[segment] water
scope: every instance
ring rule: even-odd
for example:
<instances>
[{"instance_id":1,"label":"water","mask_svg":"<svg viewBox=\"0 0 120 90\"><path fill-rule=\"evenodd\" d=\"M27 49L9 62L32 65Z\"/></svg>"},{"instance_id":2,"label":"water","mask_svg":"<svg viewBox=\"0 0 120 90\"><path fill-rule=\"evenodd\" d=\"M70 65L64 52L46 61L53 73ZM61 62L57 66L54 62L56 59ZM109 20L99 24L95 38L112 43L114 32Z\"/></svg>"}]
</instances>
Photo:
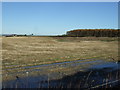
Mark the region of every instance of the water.
<instances>
[{"instance_id":1,"label":"water","mask_svg":"<svg viewBox=\"0 0 120 90\"><path fill-rule=\"evenodd\" d=\"M50 69L58 67L58 68L61 67L66 67L64 68L78 66L88 64L96 63L101 64L99 63L104 63L104 61L103 60L99 60L89 61L94 59L86 59L84 60L80 60L72 61L62 62L49 64L39 65L30 66L20 67L21 68L18 67L16 68L4 69L9 71L12 70L18 70L19 71L19 69L24 69L25 71L16 72L12 73L9 74L25 73L28 72L41 71L45 71L48 67ZM83 62L84 61L86 62Z\"/></svg>"},{"instance_id":2,"label":"water","mask_svg":"<svg viewBox=\"0 0 120 90\"><path fill-rule=\"evenodd\" d=\"M120 69L120 63L112 62L105 62L105 63L97 65L92 66L91 68L94 69L104 69L107 68L105 69L109 68L107 69L112 68L109 70L113 70Z\"/></svg>"},{"instance_id":3,"label":"water","mask_svg":"<svg viewBox=\"0 0 120 90\"><path fill-rule=\"evenodd\" d=\"M61 83L63 86L63 87L67 86L70 81L73 85L77 84L73 81L75 80L84 79L81 84L81 88L83 85L85 88L92 87L96 85L101 84L106 81L103 80L107 78L108 78L109 83L110 82L115 80L119 78L118 77L116 78L117 71L120 70L120 63L111 62L107 62L100 60L99 60L84 62L81 63L79 62L83 60L76 60L78 61L73 61L67 62L57 63L41 65L32 66L24 67L22 68L32 68L30 69L37 67L45 67L56 66L56 65L60 67L66 67L70 66L72 67L81 65L85 65L89 63L96 63L96 62L100 64L94 65L93 65L89 68L85 71L87 72L79 72L76 74L72 76L68 76L61 78L63 79L57 80L50 80L51 77L55 77L59 74L57 73L53 73L48 75L38 76L34 76L36 77L29 76L22 78L20 78L18 79L5 82L3 82L3 87L6 88L34 88L45 87L47 88L49 84L51 87L55 86L59 86ZM91 70L91 75L88 77L90 77L86 85L86 76L87 78L90 72ZM32 71L34 72L36 70L40 70L38 69L33 69ZM90 81L95 80L95 82L92 82ZM112 76L110 78L110 72ZM108 77L109 75L110 79ZM66 81L67 80L69 81ZM72 83L73 82L75 83Z\"/></svg>"},{"instance_id":4,"label":"water","mask_svg":"<svg viewBox=\"0 0 120 90\"><path fill-rule=\"evenodd\" d=\"M83 59L85 60L80 60L70 61L62 62L49 64L38 65L30 66L21 67L21 69L33 68L42 67L50 66L57 65L61 65L65 64L63 65L74 63L79 63L81 61L94 60L92 59ZM19 69L19 67L15 67L17 68L6 69L6 70ZM101 61L101 60L97 60L97 62ZM14 65L12 65L7 66L10 67ZM90 62L95 62L93 61L87 61ZM14 66L16 66L15 64ZM104 61L102 61L102 62L103 62ZM84 65L84 62L83 63Z\"/></svg>"}]
</instances>

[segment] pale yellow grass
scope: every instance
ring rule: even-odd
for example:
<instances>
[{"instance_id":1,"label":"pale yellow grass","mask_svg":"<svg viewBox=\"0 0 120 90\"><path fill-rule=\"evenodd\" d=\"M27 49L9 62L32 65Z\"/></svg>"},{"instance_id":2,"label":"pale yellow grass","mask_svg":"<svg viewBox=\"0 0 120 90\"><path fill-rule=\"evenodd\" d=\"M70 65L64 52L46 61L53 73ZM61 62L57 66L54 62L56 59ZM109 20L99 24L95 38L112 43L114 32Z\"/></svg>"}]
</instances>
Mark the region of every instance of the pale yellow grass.
<instances>
[{"instance_id":1,"label":"pale yellow grass","mask_svg":"<svg viewBox=\"0 0 120 90\"><path fill-rule=\"evenodd\" d=\"M65 41L60 41L59 38L49 37L3 37L2 40L2 58L3 74L8 73L16 72L21 71L26 71L22 69L18 70L19 69L13 70L5 70L7 69L26 66L30 66L44 64L60 62L78 60L83 59L83 63L84 61L84 59L95 58L104 60L109 61L113 61L113 58L116 62L118 59L118 41L110 41L110 42L98 40L78 40L82 37L76 38L78 39L70 37L72 38L69 42L65 40L67 38L63 37L63 40ZM48 70L49 71L53 72L57 70L59 71L59 70L71 73L69 70L75 71L74 70L79 67L77 67L71 68L56 68ZM87 66L83 66L85 67L89 66L89 63ZM83 67L82 65L81 69ZM102 40L104 39L103 37Z\"/></svg>"},{"instance_id":2,"label":"pale yellow grass","mask_svg":"<svg viewBox=\"0 0 120 90\"><path fill-rule=\"evenodd\" d=\"M96 57L103 58L115 58L117 61L118 53L118 46L117 41L106 42L102 41L90 41L72 42L61 42L53 38L49 37L3 37L3 43L2 41L3 47L2 45L3 61L3 65L8 65L15 64L22 65L24 64L29 65L50 63L57 62L67 61L82 59L92 58Z\"/></svg>"}]
</instances>

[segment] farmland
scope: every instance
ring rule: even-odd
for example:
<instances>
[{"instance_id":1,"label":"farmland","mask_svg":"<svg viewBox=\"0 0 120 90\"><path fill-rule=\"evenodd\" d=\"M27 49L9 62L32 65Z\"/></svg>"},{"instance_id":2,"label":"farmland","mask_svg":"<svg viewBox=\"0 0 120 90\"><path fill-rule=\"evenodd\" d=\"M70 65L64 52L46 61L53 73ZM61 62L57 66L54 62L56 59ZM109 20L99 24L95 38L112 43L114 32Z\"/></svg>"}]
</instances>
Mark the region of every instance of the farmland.
<instances>
[{"instance_id":1,"label":"farmland","mask_svg":"<svg viewBox=\"0 0 120 90\"><path fill-rule=\"evenodd\" d=\"M15 76L18 75L21 77L25 77L26 74L17 74L20 72L25 72L29 71L33 69L39 69L43 70L42 72L38 71L34 72L30 72L32 76L36 75L40 75L48 73L61 72L65 74L63 75L67 75L75 73L78 71L82 70L82 68L87 68L93 65L99 64L100 63L96 62L84 65L77 66L77 64L74 68L72 67L68 64L69 67L62 67L54 66L54 65L50 67L34 67L34 66L41 65L51 64L58 63L67 62L71 61L82 60L81 62L87 62L99 60L103 60L106 62L114 62L118 61L119 56L118 55L118 38L114 37L47 37L34 36L30 37L2 37L2 67L3 81L11 80L15 79ZM26 67L31 67L33 66L33 68L23 68ZM60 77L58 76L58 78L62 78ZM79 61L77 62L78 63L79 63Z\"/></svg>"}]
</instances>

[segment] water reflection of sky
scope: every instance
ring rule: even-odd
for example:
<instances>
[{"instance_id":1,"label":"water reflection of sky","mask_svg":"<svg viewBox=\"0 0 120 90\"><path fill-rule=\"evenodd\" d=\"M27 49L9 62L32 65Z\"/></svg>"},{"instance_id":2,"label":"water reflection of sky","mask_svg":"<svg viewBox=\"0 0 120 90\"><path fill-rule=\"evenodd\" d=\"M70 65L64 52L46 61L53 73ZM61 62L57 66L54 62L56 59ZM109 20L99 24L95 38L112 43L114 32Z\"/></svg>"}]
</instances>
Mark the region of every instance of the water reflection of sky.
<instances>
[{"instance_id":1,"label":"water reflection of sky","mask_svg":"<svg viewBox=\"0 0 120 90\"><path fill-rule=\"evenodd\" d=\"M44 75L34 76L36 77L32 76L28 76L23 78L20 77L20 79L13 80L6 82L3 83L3 86L6 87L16 87L16 85L19 87L23 88L27 87L26 85L28 84L29 86L28 87L34 88L39 87L39 84L45 86L43 87L47 87L48 83L48 78L51 79L49 78L60 76L60 73L55 73L55 72L53 73L48 75ZM104 78L106 77L102 76L102 74L101 70L104 70L105 67L105 72L109 70L109 71L112 70L118 70L116 69L120 68L120 63L116 64L118 63L112 62L107 62L100 60L98 60L98 62L103 62L101 64L93 65L92 64L91 68L96 70L98 69L100 69L100 73L99 70L98 71L94 71L92 73L91 80L94 79L92 80L96 80L95 86L96 84L100 84L102 83ZM72 67L76 65L82 65L80 64L90 63L97 62L97 61L89 61L91 62L78 63L74 63L70 64ZM58 82L53 82L52 85L55 84L56 84L56 85L60 83ZM115 80L115 79L116 78L112 77L114 79L108 80L110 81ZM61 64L65 65L62 63L56 63L59 64L61 67ZM52 65L57 65L55 64L49 64ZM99 74L97 75L96 76L96 72ZM66 62L67 64L69 63L67 62ZM42 83L43 81L43 85Z\"/></svg>"},{"instance_id":2,"label":"water reflection of sky","mask_svg":"<svg viewBox=\"0 0 120 90\"><path fill-rule=\"evenodd\" d=\"M109 68L116 69L120 69L120 63L110 62L105 62L105 63L97 65L92 66L93 70L95 68L96 69Z\"/></svg>"}]
</instances>

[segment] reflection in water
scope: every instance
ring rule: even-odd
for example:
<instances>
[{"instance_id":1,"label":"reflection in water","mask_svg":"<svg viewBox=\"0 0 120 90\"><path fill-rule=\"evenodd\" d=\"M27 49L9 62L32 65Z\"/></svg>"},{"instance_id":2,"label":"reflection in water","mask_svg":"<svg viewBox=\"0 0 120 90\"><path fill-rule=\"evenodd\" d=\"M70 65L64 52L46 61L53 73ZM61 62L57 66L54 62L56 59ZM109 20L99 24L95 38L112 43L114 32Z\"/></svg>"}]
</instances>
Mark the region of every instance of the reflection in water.
<instances>
[{"instance_id":1,"label":"reflection in water","mask_svg":"<svg viewBox=\"0 0 120 90\"><path fill-rule=\"evenodd\" d=\"M104 64L101 64L92 66L87 70L82 72L78 72L75 74L70 76L66 76L61 79L56 80L52 80L49 78L54 77L59 74L53 73L48 75L32 77L33 76L28 76L24 78L19 78L21 77L16 76L16 80L6 81L8 82L3 82L3 88L45 88L52 87L50 88L57 87L62 87L60 88L64 87L71 88L71 87L76 88L93 88L99 86L103 84L103 86L100 87L113 87L119 84L120 84L119 79L120 79L119 72L120 74L120 63L117 64L113 62L104 62ZM67 64L72 62L65 62L66 64L61 63L53 64L48 64L51 65L60 65L62 67L67 67ZM80 63L74 63L70 64L72 67L75 66L82 64ZM87 63L92 63L97 61L90 61L91 62L84 62L84 64ZM113 83L109 83L111 82L114 82L115 81L117 82ZM41 65L45 67L47 65ZM104 83L108 83L106 84L104 85ZM98 62L102 62L100 61L98 61ZM118 81L117 81L115 80L119 80ZM38 67L37 65L36 67Z\"/></svg>"}]
</instances>

